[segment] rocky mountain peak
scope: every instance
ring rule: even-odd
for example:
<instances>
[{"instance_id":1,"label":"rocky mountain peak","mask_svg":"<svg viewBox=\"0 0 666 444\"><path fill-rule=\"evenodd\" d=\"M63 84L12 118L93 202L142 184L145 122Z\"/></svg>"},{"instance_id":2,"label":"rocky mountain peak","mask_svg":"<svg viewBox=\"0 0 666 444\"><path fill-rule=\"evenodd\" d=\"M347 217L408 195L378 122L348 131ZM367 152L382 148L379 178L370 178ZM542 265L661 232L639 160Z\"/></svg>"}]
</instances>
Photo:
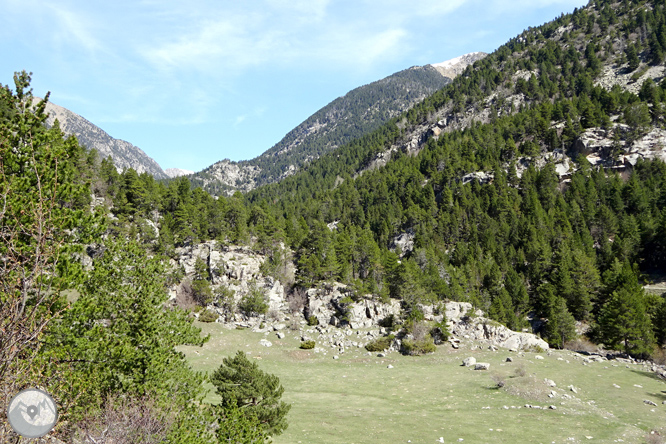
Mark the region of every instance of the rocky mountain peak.
<instances>
[{"instance_id":1,"label":"rocky mountain peak","mask_svg":"<svg viewBox=\"0 0 666 444\"><path fill-rule=\"evenodd\" d=\"M477 61L484 58L489 54L482 52L473 52L471 53L465 54L443 62L432 64L430 66L434 67L439 73L446 77L453 79L459 75L465 70L467 66L472 64Z\"/></svg>"},{"instance_id":2,"label":"rocky mountain peak","mask_svg":"<svg viewBox=\"0 0 666 444\"><path fill-rule=\"evenodd\" d=\"M76 137L81 145L98 151L101 158L111 157L119 172L131 167L139 173L147 173L152 175L157 179L163 179L169 177L162 169L159 164L139 148L126 141L113 138L103 130L81 116L61 106L48 102L45 111L49 116L46 121L47 126L52 126L57 119L64 134ZM42 100L36 97L35 100Z\"/></svg>"}]
</instances>

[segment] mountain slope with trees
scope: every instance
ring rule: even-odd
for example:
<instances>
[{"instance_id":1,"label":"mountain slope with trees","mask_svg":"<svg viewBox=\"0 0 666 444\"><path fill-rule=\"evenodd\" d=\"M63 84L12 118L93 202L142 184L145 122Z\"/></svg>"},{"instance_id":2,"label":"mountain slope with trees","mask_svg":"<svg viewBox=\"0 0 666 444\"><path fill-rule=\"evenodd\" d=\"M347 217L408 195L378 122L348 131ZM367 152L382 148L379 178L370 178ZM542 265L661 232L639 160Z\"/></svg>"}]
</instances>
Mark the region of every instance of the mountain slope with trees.
<instances>
[{"instance_id":1,"label":"mountain slope with trees","mask_svg":"<svg viewBox=\"0 0 666 444\"><path fill-rule=\"evenodd\" d=\"M666 1L599 0L542 26L530 28L466 70L451 83L374 130L308 162L294 174L248 193L216 198L184 177L166 183L129 168L120 174L108 159L98 162L58 128L45 129L44 103L26 108L28 75L17 74L15 91L3 87L0 104L1 183L2 288L3 338L17 338L21 347L5 342L0 349L0 380L5 397L28 380L53 387L56 397L73 400L65 411L70 434L86 421L86 406L94 413L115 402L169 399L169 405L148 402L157 418L169 418L169 439L174 442L218 441L238 434L263 443L267 433L283 430L282 417L289 408L278 401L282 387L241 356L226 361L213 379L224 403L213 407L201 403L201 376L190 371L174 345L203 343L186 312L166 302L165 283L189 279L198 309L234 309L228 288L216 285L205 261L195 261L189 276L180 268L163 269L187 247L213 239L263 255L262 272L284 285L300 319L316 323L298 303L309 290L343 285L346 292L337 310L344 319L344 304L355 301L399 301L400 313L381 321L402 335L405 354L427 353L435 347L435 336L447 337L446 326L426 322L425 310L440 310L444 301L464 301L514 330L531 328L557 348L578 337L576 321L587 339L637 357L663 359L666 340L666 295L646 293L642 285L651 273L666 269L666 164L662 159L666 142L664 59L666 52ZM267 316L266 291L247 281L252 297L242 309L247 317ZM253 395L235 385L238 368L246 368L262 384ZM83 268L84 250L92 257L93 270ZM80 292L69 301L60 289ZM242 413L250 398L255 413ZM294 264L293 280L285 270Z\"/></svg>"},{"instance_id":2,"label":"mountain slope with trees","mask_svg":"<svg viewBox=\"0 0 666 444\"><path fill-rule=\"evenodd\" d=\"M45 111L48 115L46 122L50 127L57 119L61 130L66 136L76 136L79 143L89 149L94 149L102 158L111 157L116 167L121 170L132 168L139 173L146 172L152 175L157 179L164 179L170 176L165 173L155 160L150 157L139 148L126 141L114 138L98 127L79 115L63 107L47 102Z\"/></svg>"},{"instance_id":3,"label":"mountain slope with trees","mask_svg":"<svg viewBox=\"0 0 666 444\"><path fill-rule=\"evenodd\" d=\"M192 183L214 194L229 193L235 190L247 191L261 185L278 181L294 173L304 165L364 134L374 130L388 120L398 115L435 91L450 83L451 79L440 74L431 65L420 67L413 67L399 72L378 81L356 88L342 97L338 98L319 110L287 134L281 141L258 157L249 161L235 162L223 160L191 176Z\"/></svg>"},{"instance_id":4,"label":"mountain slope with trees","mask_svg":"<svg viewBox=\"0 0 666 444\"><path fill-rule=\"evenodd\" d=\"M528 314L552 345L561 346L575 335L573 319L592 327L587 336L644 357L664 342L664 298L645 294L638 283L644 273L664 269L666 245L666 167L660 157L666 84L653 81L664 71L659 36L666 23L663 2L595 2L538 28L531 28L470 67L451 84L373 132L311 162L298 173L248 194L214 200L200 189L191 190L184 180L157 187L148 178L103 176L105 182L115 193L117 213L136 220L147 216L154 208L163 213L156 248L166 251L176 245L213 238L234 242L246 242L270 257L269 263L284 263L281 242L292 250L297 271L294 289L306 289L330 280L354 287L355 297L397 298L402 301L405 319L419 323L421 306L444 300L469 301L512 329L526 328ZM580 148L588 131L604 132L607 143L590 155ZM631 84L616 80L611 87L601 74L610 70L633 73ZM629 153L656 136L649 155L637 159ZM620 313L629 317L625 334L614 321ZM144 191L130 193L130 182Z\"/></svg>"}]
</instances>

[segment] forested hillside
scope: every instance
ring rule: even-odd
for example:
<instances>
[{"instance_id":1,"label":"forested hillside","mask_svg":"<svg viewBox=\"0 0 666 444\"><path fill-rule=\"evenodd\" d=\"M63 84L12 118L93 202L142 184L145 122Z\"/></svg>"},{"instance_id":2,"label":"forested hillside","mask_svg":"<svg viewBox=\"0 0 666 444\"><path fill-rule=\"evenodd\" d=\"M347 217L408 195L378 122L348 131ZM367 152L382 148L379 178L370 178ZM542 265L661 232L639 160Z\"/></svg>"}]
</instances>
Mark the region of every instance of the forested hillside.
<instances>
[{"instance_id":1,"label":"forested hillside","mask_svg":"<svg viewBox=\"0 0 666 444\"><path fill-rule=\"evenodd\" d=\"M663 360L666 337L666 294L646 294L643 286L651 276L666 271L666 85L666 1L598 1L537 28L530 28L469 68L454 81L399 116L328 154L325 141L317 155L295 174L245 194L215 197L181 177L165 183L130 169L119 174L109 159L99 161L56 128L45 129L44 103L29 109L28 74L17 74L15 90L4 86L0 102L1 232L3 333L0 339L0 388L5 398L29 380L50 386L58 399L72 399L63 412L62 436L73 436L97 425L90 415L126 402L145 411L160 424L169 424L160 434L172 442L218 442L242 432L249 442L264 442L267 434L278 433L287 425L261 408L246 414L234 402L210 405L201 402L203 376L191 371L174 345L203 343L191 321L194 314L167 303L166 286L186 280L184 270L175 265L184 249L212 239L222 246L240 246L264 259L260 270L284 286L290 300L298 302L308 291L336 285L346 288L345 301L399 301L400 314L385 321L404 337L423 329L421 353L433 350L435 332L445 338L447 325L424 323L424 310L440 310L444 301L464 301L514 330L533 329L557 349L580 337L636 357ZM212 309L233 308L228 289L213 282L206 263L198 260L187 278L200 317L220 318ZM224 363L251 372L273 389L266 397L274 400L282 388L239 356ZM248 317L267 312L263 289L251 286ZM319 320L307 318L302 303L294 310L303 324ZM275 403L271 412L283 415L289 407ZM219 380L218 394L235 391ZM221 367L214 380L231 372ZM293 262L295 275L285 272Z\"/></svg>"},{"instance_id":2,"label":"forested hillside","mask_svg":"<svg viewBox=\"0 0 666 444\"><path fill-rule=\"evenodd\" d=\"M666 25L663 2L597 2L538 28L530 29L478 62L455 81L404 114L371 133L310 164L303 172L242 196L214 200L200 189L190 190L185 179L163 186L129 172L120 177L103 167L102 184L114 198L115 213L135 217L157 209L163 214L157 244L162 252L182 243L214 238L250 243L267 254L276 253L282 241L293 250L298 270L296 286L306 287L333 280L353 285L359 297L398 298L403 301L406 315L418 317L418 304L447 299L471 302L511 328L526 327L528 313L547 321L541 332L555 347L574 337L573 318L591 326L590 338L635 354L652 353L652 346L664 343L665 331L662 297L645 295L639 283L645 273L663 270L666 263L666 168L659 158L662 147L653 144L649 155L630 161L629 154L640 141L664 126L663 41ZM589 156L578 148L581 136L591 129L604 130L609 143ZM441 116L450 122L438 136L427 130ZM609 90L600 83L602 72L617 71ZM619 334L617 315L626 311L634 314ZM382 168L367 169L378 157L390 153L390 161ZM404 147L416 134L420 137L417 149ZM622 74L631 74L630 83L621 84Z\"/></svg>"},{"instance_id":3,"label":"forested hillside","mask_svg":"<svg viewBox=\"0 0 666 444\"><path fill-rule=\"evenodd\" d=\"M316 112L286 135L281 141L261 155L254 159L237 163L223 160L191 176L191 181L194 186L198 186L215 195L235 190L249 190L262 185L275 182L294 173L307 163L365 134L371 132L409 108L413 105L449 83L451 79L441 75L431 65L420 67L413 67L399 72L378 81L359 87L336 99Z\"/></svg>"}]
</instances>

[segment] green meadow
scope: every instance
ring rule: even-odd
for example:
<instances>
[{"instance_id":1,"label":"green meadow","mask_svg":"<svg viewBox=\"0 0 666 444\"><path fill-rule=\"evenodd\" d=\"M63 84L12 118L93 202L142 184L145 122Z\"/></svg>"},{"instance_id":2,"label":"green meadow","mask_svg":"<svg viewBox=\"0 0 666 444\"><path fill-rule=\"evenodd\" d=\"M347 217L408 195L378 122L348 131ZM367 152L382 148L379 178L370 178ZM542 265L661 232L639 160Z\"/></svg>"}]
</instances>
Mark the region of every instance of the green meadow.
<instances>
[{"instance_id":1,"label":"green meadow","mask_svg":"<svg viewBox=\"0 0 666 444\"><path fill-rule=\"evenodd\" d=\"M286 331L285 339L278 339L275 333L266 334L227 328L220 324L198 324L212 338L202 347L181 347L195 370L209 372L217 368L224 358L241 349L258 362L261 369L278 376L285 389L283 400L293 405L288 415L289 428L281 435L273 438L275 444L298 443L309 444L434 443L438 442L503 443L662 442L657 435L647 436L651 431L666 428L666 383L643 366L610 361L584 363L584 356L568 351L536 353L480 350L474 343L465 343L456 351L448 345L440 346L434 354L412 358L391 352L381 359L361 348L348 350L339 355L333 348L319 351L299 349L299 332ZM477 371L461 366L462 359L470 356L490 364L490 371ZM211 388L206 401L215 402L216 396ZM260 339L271 340L272 347L261 346ZM549 387L543 379L551 379L557 387ZM654 402L656 406L645 404L645 399Z\"/></svg>"}]
</instances>

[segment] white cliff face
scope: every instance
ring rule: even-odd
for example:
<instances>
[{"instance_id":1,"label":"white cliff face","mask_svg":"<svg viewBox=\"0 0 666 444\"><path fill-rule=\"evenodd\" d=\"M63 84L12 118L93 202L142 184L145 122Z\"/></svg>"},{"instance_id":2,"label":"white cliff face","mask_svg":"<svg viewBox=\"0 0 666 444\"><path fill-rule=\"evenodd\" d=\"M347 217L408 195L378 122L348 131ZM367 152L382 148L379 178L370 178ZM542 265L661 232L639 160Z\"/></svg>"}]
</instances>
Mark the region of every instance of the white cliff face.
<instances>
[{"instance_id":1,"label":"white cliff face","mask_svg":"<svg viewBox=\"0 0 666 444\"><path fill-rule=\"evenodd\" d=\"M439 73L446 77L453 79L459 75L465 70L467 66L486 57L489 54L482 52L471 52L443 62L431 64Z\"/></svg>"},{"instance_id":2,"label":"white cliff face","mask_svg":"<svg viewBox=\"0 0 666 444\"><path fill-rule=\"evenodd\" d=\"M46 107L45 111L49 116L46 121L48 126L52 126L57 119L64 134L76 137L79 143L89 149L96 149L102 159L110 156L119 172L131 167L140 174L145 172L152 175L157 179L163 179L168 177L156 161L151 158L139 148L124 140L115 139L104 131L81 116L67 109L49 102Z\"/></svg>"},{"instance_id":3,"label":"white cliff face","mask_svg":"<svg viewBox=\"0 0 666 444\"><path fill-rule=\"evenodd\" d=\"M192 174L195 172L193 171L177 168L168 168L164 170L164 171L168 177L173 178Z\"/></svg>"}]
</instances>

